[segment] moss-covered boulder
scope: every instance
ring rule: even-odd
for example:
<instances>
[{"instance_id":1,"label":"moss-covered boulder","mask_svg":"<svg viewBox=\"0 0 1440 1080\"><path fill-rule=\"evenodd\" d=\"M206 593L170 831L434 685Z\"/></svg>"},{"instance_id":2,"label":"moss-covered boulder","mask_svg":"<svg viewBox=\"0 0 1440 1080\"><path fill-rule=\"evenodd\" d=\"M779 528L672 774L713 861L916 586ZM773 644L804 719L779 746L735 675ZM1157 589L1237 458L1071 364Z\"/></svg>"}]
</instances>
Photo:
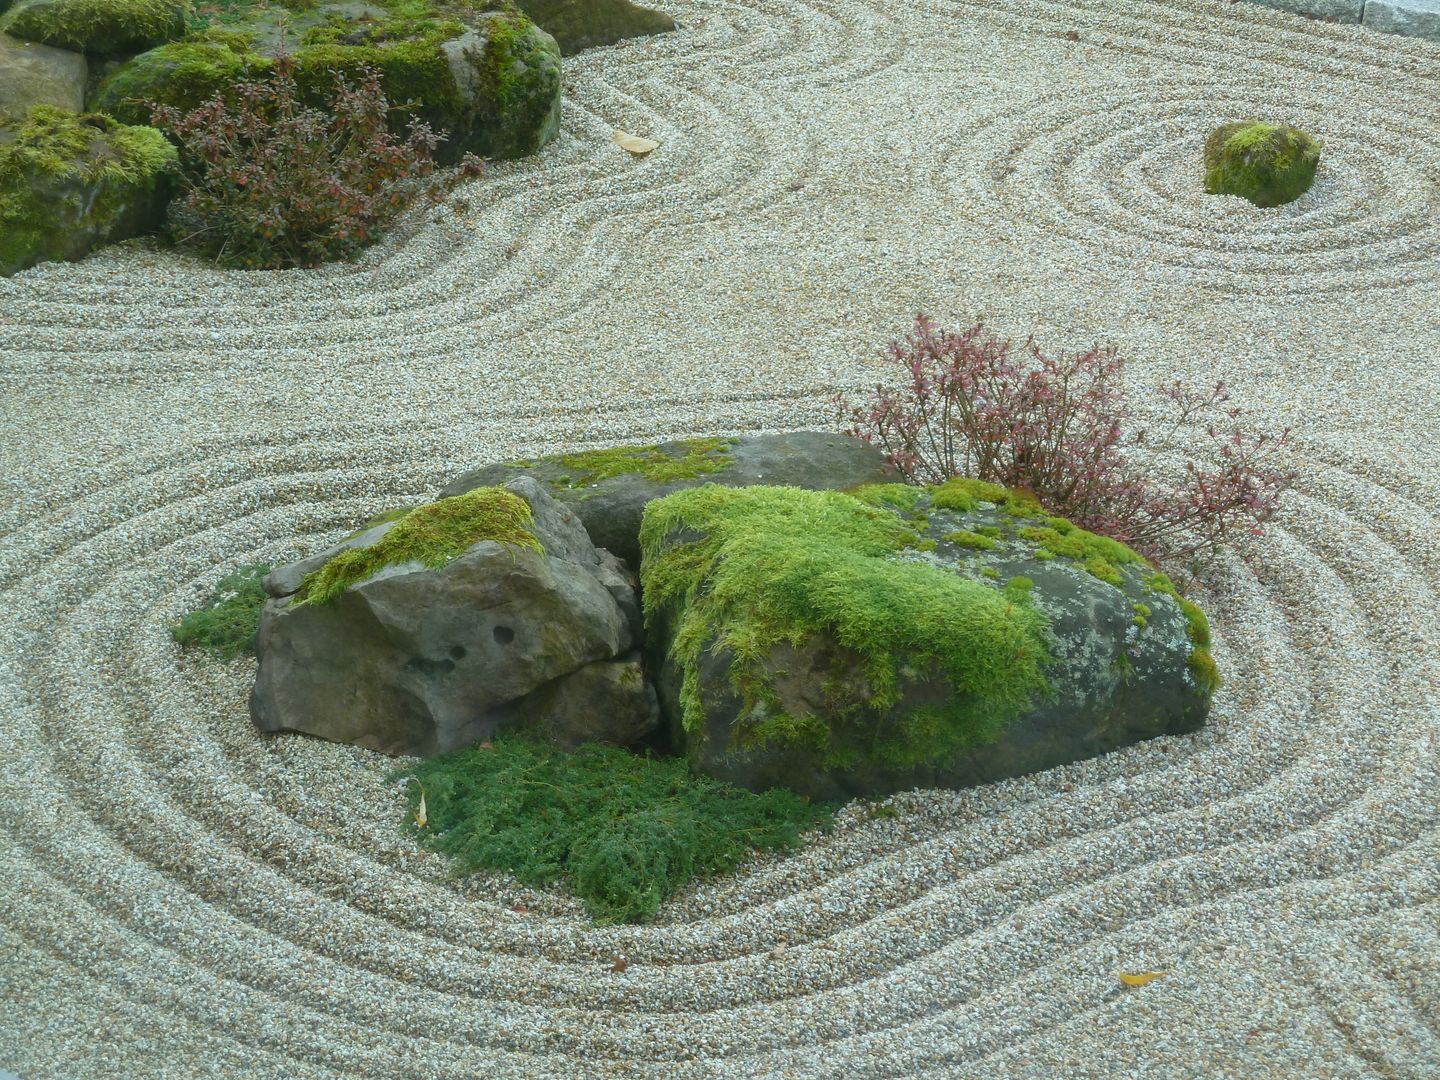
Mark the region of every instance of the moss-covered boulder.
<instances>
[{"instance_id":1,"label":"moss-covered boulder","mask_svg":"<svg viewBox=\"0 0 1440 1080\"><path fill-rule=\"evenodd\" d=\"M644 512L641 582L646 618L646 655L672 735L701 772L757 790L779 785L819 798L883 794L918 786L967 786L1052 767L1156 735L1191 731L1203 722L1217 681L1203 614L1181 601L1168 581L1129 548L1050 517L1028 498L976 481L956 480L933 490L886 484L849 494L768 487L698 487L650 503Z\"/></svg>"},{"instance_id":2,"label":"moss-covered boulder","mask_svg":"<svg viewBox=\"0 0 1440 1080\"><path fill-rule=\"evenodd\" d=\"M0 31L23 40L96 55L121 55L145 50L183 36L189 7L185 0L20 0L0 20Z\"/></svg>"},{"instance_id":3,"label":"moss-covered boulder","mask_svg":"<svg viewBox=\"0 0 1440 1080\"><path fill-rule=\"evenodd\" d=\"M412 115L447 136L435 155L440 162L453 162L470 152L486 158L515 158L533 153L557 134L560 114L560 53L553 39L507 3L489 11L482 6L434 4L396 14L384 7L341 2L316 4L294 13L280 7L241 9L226 22L133 58L101 82L90 104L129 121L142 122L149 117L148 101L189 109L238 82L264 74L281 48L294 56L297 82L305 96L320 102L332 92L337 73L354 83L364 65L378 70L386 97L395 105L413 105Z\"/></svg>"},{"instance_id":4,"label":"moss-covered boulder","mask_svg":"<svg viewBox=\"0 0 1440 1080\"><path fill-rule=\"evenodd\" d=\"M803 431L725 439L705 438L645 446L624 446L489 465L467 472L442 489L441 496L454 496L475 488L502 483L519 476L529 476L541 482L550 494L578 515L595 543L637 568L640 563L640 527L645 506L654 499L685 489L711 483L734 487L767 484L805 488L842 490L883 481L888 476L882 452L862 440L830 432Z\"/></svg>"},{"instance_id":5,"label":"moss-covered boulder","mask_svg":"<svg viewBox=\"0 0 1440 1080\"><path fill-rule=\"evenodd\" d=\"M641 738L659 724L653 688L643 679L637 652L640 626L634 583L613 557L595 550L578 521L547 496L537 482L522 478L506 486L485 488L416 508L296 567L274 571L263 582L272 597L262 609L256 644L259 667L250 705L253 721L264 731L294 730L390 753L435 755L504 733L527 732L567 747L590 741L625 743Z\"/></svg>"},{"instance_id":6,"label":"moss-covered boulder","mask_svg":"<svg viewBox=\"0 0 1440 1080\"><path fill-rule=\"evenodd\" d=\"M637 5L627 0L517 0L519 6L529 18L555 38L563 55L569 56L591 47L609 45L626 39L663 33L674 30L676 25L671 17L655 10Z\"/></svg>"},{"instance_id":7,"label":"moss-covered boulder","mask_svg":"<svg viewBox=\"0 0 1440 1080\"><path fill-rule=\"evenodd\" d=\"M1287 125L1252 121L1222 125L1211 133L1204 146L1206 192L1242 196L1258 207L1270 208L1293 201L1311 187L1319 161L1321 148L1319 143L1307 134Z\"/></svg>"},{"instance_id":8,"label":"moss-covered boulder","mask_svg":"<svg viewBox=\"0 0 1440 1080\"><path fill-rule=\"evenodd\" d=\"M80 259L95 247L152 231L162 220L177 152L156 129L123 125L105 116L68 114L48 106L35 106L21 119L0 119L0 275L8 275L43 261Z\"/></svg>"},{"instance_id":9,"label":"moss-covered boulder","mask_svg":"<svg viewBox=\"0 0 1440 1080\"><path fill-rule=\"evenodd\" d=\"M88 66L85 56L76 52L23 42L8 35L0 34L0 116L23 117L35 104L48 105L67 112L83 112Z\"/></svg>"}]
</instances>

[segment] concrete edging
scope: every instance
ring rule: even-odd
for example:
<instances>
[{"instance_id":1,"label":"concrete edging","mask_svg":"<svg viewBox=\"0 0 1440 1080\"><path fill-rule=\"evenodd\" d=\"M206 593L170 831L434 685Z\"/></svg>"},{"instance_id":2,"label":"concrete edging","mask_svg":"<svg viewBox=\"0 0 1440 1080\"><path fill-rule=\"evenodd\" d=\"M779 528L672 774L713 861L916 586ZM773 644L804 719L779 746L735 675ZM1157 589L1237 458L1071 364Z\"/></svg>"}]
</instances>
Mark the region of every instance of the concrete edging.
<instances>
[{"instance_id":1,"label":"concrete edging","mask_svg":"<svg viewBox=\"0 0 1440 1080\"><path fill-rule=\"evenodd\" d=\"M1249 0L1254 3L1274 9L1344 23L1358 23L1383 32L1440 41L1440 0Z\"/></svg>"}]
</instances>

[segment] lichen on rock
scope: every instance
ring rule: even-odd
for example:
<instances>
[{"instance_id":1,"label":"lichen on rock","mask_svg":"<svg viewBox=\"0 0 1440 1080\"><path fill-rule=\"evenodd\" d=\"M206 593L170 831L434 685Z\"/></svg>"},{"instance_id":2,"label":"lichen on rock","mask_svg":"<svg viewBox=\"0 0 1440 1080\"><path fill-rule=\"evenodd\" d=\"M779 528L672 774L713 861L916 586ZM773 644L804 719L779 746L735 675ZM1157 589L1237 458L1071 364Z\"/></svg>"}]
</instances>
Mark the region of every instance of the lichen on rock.
<instances>
[{"instance_id":1,"label":"lichen on rock","mask_svg":"<svg viewBox=\"0 0 1440 1080\"><path fill-rule=\"evenodd\" d=\"M1264 209L1292 202L1311 187L1319 161L1322 146L1311 136L1288 125L1251 121L1223 125L1215 129L1206 140L1204 150L1206 191L1212 194L1237 195Z\"/></svg>"}]
</instances>

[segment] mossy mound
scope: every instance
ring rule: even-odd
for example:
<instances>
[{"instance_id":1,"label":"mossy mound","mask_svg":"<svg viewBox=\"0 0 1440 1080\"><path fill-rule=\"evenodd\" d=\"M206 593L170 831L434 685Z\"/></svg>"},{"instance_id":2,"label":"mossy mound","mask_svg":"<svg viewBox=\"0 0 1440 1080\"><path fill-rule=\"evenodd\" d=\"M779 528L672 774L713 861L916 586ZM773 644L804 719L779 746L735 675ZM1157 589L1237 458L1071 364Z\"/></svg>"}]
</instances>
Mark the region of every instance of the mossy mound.
<instances>
[{"instance_id":1,"label":"mossy mound","mask_svg":"<svg viewBox=\"0 0 1440 1080\"><path fill-rule=\"evenodd\" d=\"M758 850L787 850L798 846L803 832L827 823L833 810L780 789L759 795L692 774L685 760L654 760L619 749L590 745L569 753L528 739L506 738L432 759L389 778L413 777L408 829L425 845L451 856L456 877L480 871L508 872L525 884L542 888L564 878L598 920L638 922L652 918L661 903L691 879L719 875L742 865Z\"/></svg>"},{"instance_id":2,"label":"mossy mound","mask_svg":"<svg viewBox=\"0 0 1440 1080\"><path fill-rule=\"evenodd\" d=\"M0 21L0 31L24 40L90 54L121 55L148 49L185 35L188 7L184 0L20 0Z\"/></svg>"},{"instance_id":3,"label":"mossy mound","mask_svg":"<svg viewBox=\"0 0 1440 1080\"><path fill-rule=\"evenodd\" d=\"M387 566L415 563L434 569L444 565L485 539L541 552L541 544L529 527L533 513L523 498L501 488L491 487L424 505L397 518L394 525L374 545L342 551L305 578L296 601L322 603L335 599L351 585L369 578Z\"/></svg>"},{"instance_id":4,"label":"mossy mound","mask_svg":"<svg viewBox=\"0 0 1440 1080\"><path fill-rule=\"evenodd\" d=\"M34 106L23 119L0 120L0 275L8 275L42 261L79 259L98 245L146 233L160 224L177 155L175 148L155 129L123 125L106 116L69 114L48 106Z\"/></svg>"},{"instance_id":5,"label":"mossy mound","mask_svg":"<svg viewBox=\"0 0 1440 1080\"><path fill-rule=\"evenodd\" d=\"M201 35L146 51L135 57L102 80L91 99L92 108L109 114L124 123L144 124L150 121L152 105L168 105L186 112L220 94L238 82L257 78L269 71L273 62L253 51L247 38L234 32L209 31Z\"/></svg>"},{"instance_id":6,"label":"mossy mound","mask_svg":"<svg viewBox=\"0 0 1440 1080\"><path fill-rule=\"evenodd\" d=\"M1253 121L1224 125L1214 130L1205 142L1206 190L1212 194L1239 195L1262 209L1292 202L1311 187L1319 161L1321 146L1312 137L1288 125Z\"/></svg>"},{"instance_id":7,"label":"mossy mound","mask_svg":"<svg viewBox=\"0 0 1440 1080\"><path fill-rule=\"evenodd\" d=\"M231 5L185 39L136 56L101 82L91 104L138 123L149 118L148 101L189 109L241 81L263 75L281 48L293 55L299 89L311 102L322 103L333 91L337 74L355 83L363 66L376 69L400 130L413 116L447 137L435 153L440 163L456 161L468 152L490 158L511 158L533 153L558 131L560 64L558 45L507 1L454 4L399 0L387 6L340 2L314 4L292 11L284 7Z\"/></svg>"}]
</instances>

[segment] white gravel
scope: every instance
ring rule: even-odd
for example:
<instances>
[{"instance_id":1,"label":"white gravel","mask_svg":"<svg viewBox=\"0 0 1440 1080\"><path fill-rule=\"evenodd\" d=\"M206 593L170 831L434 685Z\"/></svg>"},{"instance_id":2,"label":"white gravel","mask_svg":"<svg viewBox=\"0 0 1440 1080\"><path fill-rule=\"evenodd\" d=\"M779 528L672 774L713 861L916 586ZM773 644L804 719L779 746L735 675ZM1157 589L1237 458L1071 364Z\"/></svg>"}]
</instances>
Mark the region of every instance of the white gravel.
<instances>
[{"instance_id":1,"label":"white gravel","mask_svg":"<svg viewBox=\"0 0 1440 1080\"><path fill-rule=\"evenodd\" d=\"M223 272L138 245L0 280L0 1061L25 1079L100 1077L1406 1077L1440 1076L1440 545L1440 428L1433 389L1440 374L1440 46L1203 0L908 0L713 3L667 2L684 29L567 61L564 132L537 159L495 167L454 205L426 210L357 265L268 275ZM1270 424L1296 426L1297 490L1265 538L1223 559L1206 593L1226 682L1206 730L980 790L900 795L894 820L854 812L800 853L686 893L651 927L592 928L573 899L493 878L455 883L396 831L405 800L382 781L394 762L357 749L253 732L244 707L251 666L220 669L178 655L165 628L236 564L312 551L372 512L431 493L458 471L497 458L608 442L829 424L828 396L888 378L877 350L920 310L957 324L982 314L998 329L1060 349L1117 341L1135 382L1224 380ZM1202 194L1197 155L1212 125L1257 114L1294 122L1325 141L1322 171L1308 195L1275 211ZM637 161L609 141L616 126L662 144ZM1169 972L1133 990L1119 972Z\"/></svg>"}]
</instances>

